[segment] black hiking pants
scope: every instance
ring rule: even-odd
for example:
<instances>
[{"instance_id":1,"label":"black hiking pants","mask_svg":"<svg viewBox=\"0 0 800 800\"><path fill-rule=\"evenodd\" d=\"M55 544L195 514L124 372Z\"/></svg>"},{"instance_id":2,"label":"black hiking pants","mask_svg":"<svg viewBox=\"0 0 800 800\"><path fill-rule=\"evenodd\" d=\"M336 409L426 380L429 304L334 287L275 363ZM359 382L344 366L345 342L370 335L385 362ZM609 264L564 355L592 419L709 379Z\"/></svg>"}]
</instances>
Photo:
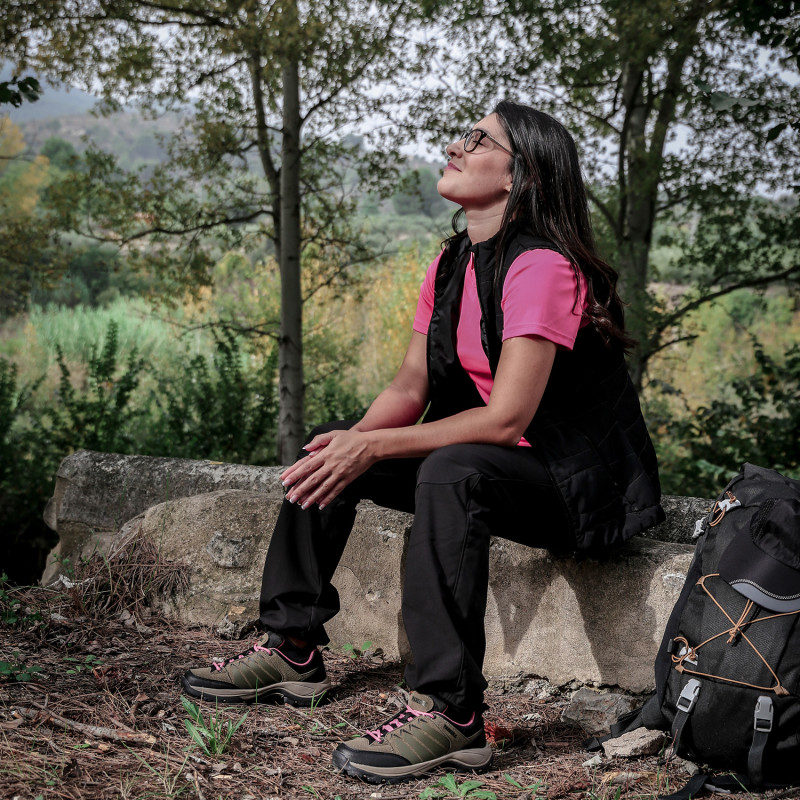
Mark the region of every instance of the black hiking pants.
<instances>
[{"instance_id":1,"label":"black hiking pants","mask_svg":"<svg viewBox=\"0 0 800 800\"><path fill-rule=\"evenodd\" d=\"M330 582L351 531L358 501L366 498L379 505L415 514L407 549L401 613L413 656L404 676L410 688L440 696L444 701L466 709L480 707L486 683L482 670L485 647L484 619L488 590L490 533L531 546L563 550L570 534L559 497L538 457L529 448L474 444L454 444L436 450L425 458L389 459L377 463L347 487L342 494L321 511L315 505L304 510L297 505L284 501L269 547L264 568L260 604L260 622L267 628L321 645L329 641L323 625L340 610L339 595ZM340 421L317 427L309 438L329 430L350 428L354 422Z\"/></svg>"}]
</instances>

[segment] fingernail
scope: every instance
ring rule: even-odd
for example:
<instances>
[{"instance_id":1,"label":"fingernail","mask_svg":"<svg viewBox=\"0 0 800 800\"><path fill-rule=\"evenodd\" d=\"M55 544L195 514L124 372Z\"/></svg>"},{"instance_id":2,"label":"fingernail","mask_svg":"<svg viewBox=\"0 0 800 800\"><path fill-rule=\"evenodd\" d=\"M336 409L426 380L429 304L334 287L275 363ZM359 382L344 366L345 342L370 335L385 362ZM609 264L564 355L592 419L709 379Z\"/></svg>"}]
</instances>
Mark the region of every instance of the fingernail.
<instances>
[{"instance_id":1,"label":"fingernail","mask_svg":"<svg viewBox=\"0 0 800 800\"><path fill-rule=\"evenodd\" d=\"M322 503L318 506L320 510L324 509L326 506L326 504Z\"/></svg>"},{"instance_id":2,"label":"fingernail","mask_svg":"<svg viewBox=\"0 0 800 800\"><path fill-rule=\"evenodd\" d=\"M306 503L302 504L301 507L302 510L306 510L308 508L309 504L307 501Z\"/></svg>"}]
</instances>

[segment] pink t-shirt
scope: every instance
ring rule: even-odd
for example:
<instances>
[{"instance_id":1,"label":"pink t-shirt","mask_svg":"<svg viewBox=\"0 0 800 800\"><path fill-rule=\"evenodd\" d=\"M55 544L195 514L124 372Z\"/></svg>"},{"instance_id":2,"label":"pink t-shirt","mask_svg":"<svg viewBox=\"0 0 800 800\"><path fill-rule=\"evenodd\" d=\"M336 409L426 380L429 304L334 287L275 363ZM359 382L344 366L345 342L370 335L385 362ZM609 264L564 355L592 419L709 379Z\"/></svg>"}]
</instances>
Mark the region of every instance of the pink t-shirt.
<instances>
[{"instance_id":1,"label":"pink t-shirt","mask_svg":"<svg viewBox=\"0 0 800 800\"><path fill-rule=\"evenodd\" d=\"M501 304L503 312L503 341L520 336L539 336L553 342L560 348L572 349L582 322L586 291L585 281L580 281L579 294L575 272L566 257L552 250L539 249L524 252L511 264L505 279ZM480 332L481 315L474 268L474 256L471 256L466 271L457 332L457 351L460 362L475 384L482 399L488 403L493 384L489 363L481 343ZM427 334L433 307L435 277L441 253L429 267L421 287L413 328L417 332ZM523 438L519 444L527 444Z\"/></svg>"}]
</instances>

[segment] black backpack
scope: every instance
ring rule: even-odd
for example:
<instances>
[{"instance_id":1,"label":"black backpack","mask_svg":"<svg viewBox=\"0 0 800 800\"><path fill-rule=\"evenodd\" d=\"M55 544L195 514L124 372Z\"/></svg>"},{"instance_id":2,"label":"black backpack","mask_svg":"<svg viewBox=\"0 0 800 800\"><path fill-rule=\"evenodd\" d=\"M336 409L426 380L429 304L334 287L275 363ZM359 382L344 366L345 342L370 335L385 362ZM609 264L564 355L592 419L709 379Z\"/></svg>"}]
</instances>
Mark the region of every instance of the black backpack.
<instances>
[{"instance_id":1,"label":"black backpack","mask_svg":"<svg viewBox=\"0 0 800 800\"><path fill-rule=\"evenodd\" d=\"M670 731L671 741L664 757L668 760L675 754L736 775L712 779L716 788L758 790L800 783L800 481L787 478L775 471L747 464L727 485L709 514L696 525L697 548L683 588L669 619L655 665L656 693L636 716L615 726L614 735L642 726ZM709 779L708 775L695 776L683 790L669 796L673 800L697 796Z\"/></svg>"}]
</instances>

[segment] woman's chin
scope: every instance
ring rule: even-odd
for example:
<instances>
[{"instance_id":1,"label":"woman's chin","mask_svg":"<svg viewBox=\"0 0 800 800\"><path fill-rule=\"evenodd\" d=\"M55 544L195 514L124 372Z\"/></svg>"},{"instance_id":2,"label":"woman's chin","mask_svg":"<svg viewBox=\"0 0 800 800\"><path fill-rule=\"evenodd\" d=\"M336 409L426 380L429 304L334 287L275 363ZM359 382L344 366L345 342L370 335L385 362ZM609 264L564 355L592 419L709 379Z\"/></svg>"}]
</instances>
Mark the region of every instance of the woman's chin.
<instances>
[{"instance_id":1,"label":"woman's chin","mask_svg":"<svg viewBox=\"0 0 800 800\"><path fill-rule=\"evenodd\" d=\"M448 176L444 175L437 184L437 191L443 199L458 203L457 197L455 197L451 186L448 190Z\"/></svg>"}]
</instances>

